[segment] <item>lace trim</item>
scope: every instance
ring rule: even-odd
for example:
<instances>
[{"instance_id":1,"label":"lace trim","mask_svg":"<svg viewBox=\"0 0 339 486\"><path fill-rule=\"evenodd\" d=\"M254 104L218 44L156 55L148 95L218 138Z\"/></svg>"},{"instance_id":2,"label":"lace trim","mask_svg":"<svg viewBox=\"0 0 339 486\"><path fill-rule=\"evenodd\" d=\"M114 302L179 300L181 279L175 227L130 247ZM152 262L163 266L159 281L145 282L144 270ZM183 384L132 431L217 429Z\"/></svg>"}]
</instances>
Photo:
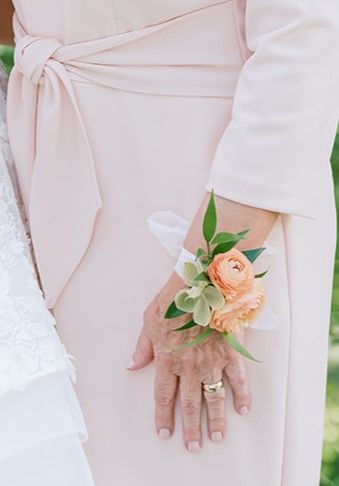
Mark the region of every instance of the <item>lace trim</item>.
<instances>
[{"instance_id":1,"label":"lace trim","mask_svg":"<svg viewBox=\"0 0 339 486\"><path fill-rule=\"evenodd\" d=\"M46 307L34 268L34 261L29 234L29 229L18 187L14 166L7 135L7 126L5 121L6 91L7 76L4 68L0 64L0 395L14 389L22 389L31 381L52 372L59 370L68 370L73 381L75 381L75 371L70 356L61 342L55 328L55 319Z\"/></svg>"}]
</instances>

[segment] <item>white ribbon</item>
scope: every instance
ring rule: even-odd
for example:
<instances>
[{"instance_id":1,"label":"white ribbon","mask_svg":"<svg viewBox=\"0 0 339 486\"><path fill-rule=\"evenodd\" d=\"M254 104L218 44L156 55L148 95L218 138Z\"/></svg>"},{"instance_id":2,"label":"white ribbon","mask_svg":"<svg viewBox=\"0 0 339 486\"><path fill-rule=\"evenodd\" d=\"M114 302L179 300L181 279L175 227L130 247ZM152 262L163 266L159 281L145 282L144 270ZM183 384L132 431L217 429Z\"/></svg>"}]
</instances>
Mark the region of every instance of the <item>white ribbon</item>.
<instances>
[{"instance_id":1,"label":"white ribbon","mask_svg":"<svg viewBox=\"0 0 339 486\"><path fill-rule=\"evenodd\" d=\"M183 247L183 243L191 223L170 210L163 210L152 213L147 219L149 229L157 238L163 247L167 250L169 254L176 258L174 269L181 277L185 261L193 261L196 256ZM264 307L250 327L259 330L272 330L281 329L285 327L280 315L274 312L270 304L266 302ZM265 249L262 253L262 255L270 256L278 254L278 251L266 241L264 243Z\"/></svg>"}]
</instances>

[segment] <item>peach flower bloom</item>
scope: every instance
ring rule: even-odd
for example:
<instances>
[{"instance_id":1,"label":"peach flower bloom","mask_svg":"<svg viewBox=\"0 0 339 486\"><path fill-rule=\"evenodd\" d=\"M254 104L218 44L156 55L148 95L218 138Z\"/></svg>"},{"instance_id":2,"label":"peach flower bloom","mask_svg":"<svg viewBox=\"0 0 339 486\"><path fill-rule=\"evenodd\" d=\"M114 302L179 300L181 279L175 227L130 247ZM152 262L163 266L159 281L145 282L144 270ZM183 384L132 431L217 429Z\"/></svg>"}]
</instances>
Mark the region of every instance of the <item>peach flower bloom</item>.
<instances>
[{"instance_id":1,"label":"peach flower bloom","mask_svg":"<svg viewBox=\"0 0 339 486\"><path fill-rule=\"evenodd\" d=\"M221 309L213 311L210 324L210 327L221 332L228 332L235 335L241 328L250 326L250 323L254 320L264 307L265 301L264 288L261 279L255 279L252 288L249 293L244 295L237 300L231 303L226 303Z\"/></svg>"},{"instance_id":2,"label":"peach flower bloom","mask_svg":"<svg viewBox=\"0 0 339 486\"><path fill-rule=\"evenodd\" d=\"M245 294L251 289L255 278L254 269L251 261L241 252L235 248L232 249L224 253L217 254L207 268L207 274L212 282L220 291L225 297L227 302L235 301Z\"/></svg>"}]
</instances>

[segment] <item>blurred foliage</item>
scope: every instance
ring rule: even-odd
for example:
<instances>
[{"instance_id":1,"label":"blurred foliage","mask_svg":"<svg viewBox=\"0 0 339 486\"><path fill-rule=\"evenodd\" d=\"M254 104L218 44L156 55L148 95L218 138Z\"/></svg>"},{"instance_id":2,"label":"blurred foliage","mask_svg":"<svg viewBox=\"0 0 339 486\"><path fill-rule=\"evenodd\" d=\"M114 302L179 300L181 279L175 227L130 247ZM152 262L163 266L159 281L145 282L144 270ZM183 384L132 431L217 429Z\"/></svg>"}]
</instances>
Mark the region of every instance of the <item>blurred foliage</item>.
<instances>
[{"instance_id":1,"label":"blurred foliage","mask_svg":"<svg viewBox=\"0 0 339 486\"><path fill-rule=\"evenodd\" d=\"M338 246L337 244L333 289L330 335L329 363L328 370L327 395L327 402L325 418L325 423L322 470L321 486L339 486L339 263ZM331 159L335 188L337 207L337 217L339 217L339 135L337 135ZM339 218L338 220L338 230L339 228Z\"/></svg>"},{"instance_id":2,"label":"blurred foliage","mask_svg":"<svg viewBox=\"0 0 339 486\"><path fill-rule=\"evenodd\" d=\"M7 70L9 73L13 65L13 48L8 46L0 45L0 60L2 60Z\"/></svg>"},{"instance_id":3,"label":"blurred foliage","mask_svg":"<svg viewBox=\"0 0 339 486\"><path fill-rule=\"evenodd\" d=\"M332 311L330 334L330 341L329 360L327 390L327 404L326 409L323 451L322 474L320 486L339 486L339 257L337 248L333 286ZM338 212L338 230L339 228L339 136L338 134L334 147L331 160L335 185L335 190ZM13 65L13 48L6 46L0 46L0 59L5 63L8 73Z\"/></svg>"}]
</instances>

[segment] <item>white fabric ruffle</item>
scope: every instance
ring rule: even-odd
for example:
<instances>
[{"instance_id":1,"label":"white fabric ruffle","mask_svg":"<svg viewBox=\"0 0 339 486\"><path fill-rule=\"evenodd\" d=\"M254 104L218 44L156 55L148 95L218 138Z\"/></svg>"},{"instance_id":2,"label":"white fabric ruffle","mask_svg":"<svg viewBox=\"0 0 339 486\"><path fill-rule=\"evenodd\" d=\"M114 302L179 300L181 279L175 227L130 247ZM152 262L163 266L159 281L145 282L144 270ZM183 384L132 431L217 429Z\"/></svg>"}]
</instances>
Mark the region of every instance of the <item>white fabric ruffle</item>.
<instances>
[{"instance_id":1,"label":"white fabric ruffle","mask_svg":"<svg viewBox=\"0 0 339 486\"><path fill-rule=\"evenodd\" d=\"M60 371L31 382L23 391L12 391L0 399L0 484L12 486L93 486L94 484L81 443L88 438L82 414L67 372Z\"/></svg>"}]
</instances>

